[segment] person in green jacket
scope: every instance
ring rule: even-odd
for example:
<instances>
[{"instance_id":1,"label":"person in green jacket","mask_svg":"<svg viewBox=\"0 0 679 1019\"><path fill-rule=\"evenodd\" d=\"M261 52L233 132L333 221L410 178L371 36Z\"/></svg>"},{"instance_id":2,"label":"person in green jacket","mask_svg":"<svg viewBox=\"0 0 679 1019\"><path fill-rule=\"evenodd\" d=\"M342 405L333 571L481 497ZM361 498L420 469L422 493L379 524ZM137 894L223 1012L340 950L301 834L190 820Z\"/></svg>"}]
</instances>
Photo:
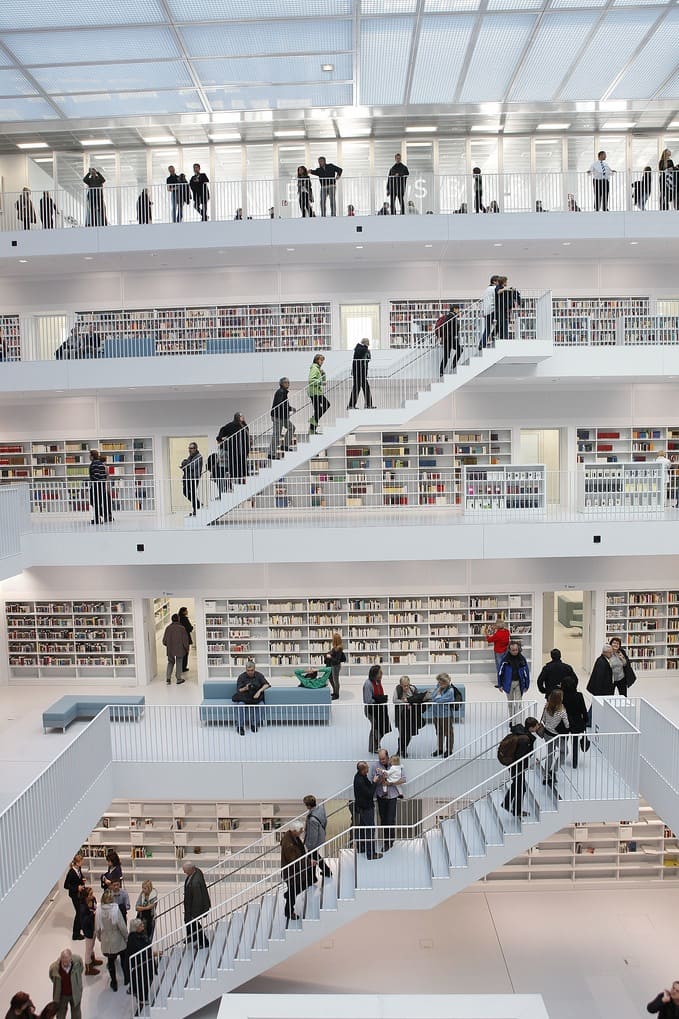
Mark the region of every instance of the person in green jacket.
<instances>
[{"instance_id":1,"label":"person in green jacket","mask_svg":"<svg viewBox=\"0 0 679 1019\"><path fill-rule=\"evenodd\" d=\"M309 373L307 391L313 405L313 414L310 419L309 426L310 434L322 434L318 426L318 421L328 409L330 404L324 393L326 385L326 374L322 367L325 359L322 354L317 354L314 358Z\"/></svg>"}]
</instances>

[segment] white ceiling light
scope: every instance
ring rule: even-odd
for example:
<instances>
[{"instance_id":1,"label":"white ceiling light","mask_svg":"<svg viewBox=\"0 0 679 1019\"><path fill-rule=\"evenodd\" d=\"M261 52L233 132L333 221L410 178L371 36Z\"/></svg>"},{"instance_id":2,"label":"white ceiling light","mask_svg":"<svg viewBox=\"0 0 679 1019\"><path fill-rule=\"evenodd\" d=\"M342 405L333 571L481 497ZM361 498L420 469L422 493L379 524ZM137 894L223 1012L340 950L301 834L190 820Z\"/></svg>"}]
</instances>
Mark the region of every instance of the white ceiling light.
<instances>
[{"instance_id":1,"label":"white ceiling light","mask_svg":"<svg viewBox=\"0 0 679 1019\"><path fill-rule=\"evenodd\" d=\"M571 127L570 123L559 123L555 122L553 123L545 122L547 123L537 124L537 130L566 130Z\"/></svg>"},{"instance_id":2,"label":"white ceiling light","mask_svg":"<svg viewBox=\"0 0 679 1019\"><path fill-rule=\"evenodd\" d=\"M334 69L334 64L330 63L326 63L321 65L321 70L324 72L332 72Z\"/></svg>"},{"instance_id":3,"label":"white ceiling light","mask_svg":"<svg viewBox=\"0 0 679 1019\"><path fill-rule=\"evenodd\" d=\"M606 130L624 130L633 128L636 126L636 122L626 122L606 121L601 125L601 129Z\"/></svg>"},{"instance_id":4,"label":"white ceiling light","mask_svg":"<svg viewBox=\"0 0 679 1019\"><path fill-rule=\"evenodd\" d=\"M408 126L404 129L406 133L437 133L437 126L419 126L415 125L413 126Z\"/></svg>"},{"instance_id":5,"label":"white ceiling light","mask_svg":"<svg viewBox=\"0 0 679 1019\"><path fill-rule=\"evenodd\" d=\"M498 133L500 132L501 128L499 124L489 124L485 125L473 125L470 130L473 132Z\"/></svg>"},{"instance_id":6,"label":"white ceiling light","mask_svg":"<svg viewBox=\"0 0 679 1019\"><path fill-rule=\"evenodd\" d=\"M175 136L167 134L165 135L160 135L149 137L141 137L145 144L153 145L156 144L171 144L176 141Z\"/></svg>"},{"instance_id":7,"label":"white ceiling light","mask_svg":"<svg viewBox=\"0 0 679 1019\"><path fill-rule=\"evenodd\" d=\"M242 136L237 132L223 132L221 133L209 133L208 136L209 140L213 142L240 141Z\"/></svg>"},{"instance_id":8,"label":"white ceiling light","mask_svg":"<svg viewBox=\"0 0 679 1019\"><path fill-rule=\"evenodd\" d=\"M675 129L679 128L679 120L677 120L670 122L669 127L669 128L674 129Z\"/></svg>"},{"instance_id":9,"label":"white ceiling light","mask_svg":"<svg viewBox=\"0 0 679 1019\"><path fill-rule=\"evenodd\" d=\"M616 112L625 111L627 108L627 102L624 100L604 100L599 103L599 110L602 112Z\"/></svg>"},{"instance_id":10,"label":"white ceiling light","mask_svg":"<svg viewBox=\"0 0 679 1019\"><path fill-rule=\"evenodd\" d=\"M43 157L34 157L33 162L41 164L53 163L53 155Z\"/></svg>"},{"instance_id":11,"label":"white ceiling light","mask_svg":"<svg viewBox=\"0 0 679 1019\"><path fill-rule=\"evenodd\" d=\"M113 141L109 139L105 138L100 138L98 139L83 139L79 140L80 144L84 147L98 147L104 145L112 145Z\"/></svg>"},{"instance_id":12,"label":"white ceiling light","mask_svg":"<svg viewBox=\"0 0 679 1019\"><path fill-rule=\"evenodd\" d=\"M30 150L45 149L50 148L48 144L44 142L27 142L25 143L17 143L17 148L21 150Z\"/></svg>"},{"instance_id":13,"label":"white ceiling light","mask_svg":"<svg viewBox=\"0 0 679 1019\"><path fill-rule=\"evenodd\" d=\"M282 130L280 131L274 131L274 137L279 138L302 138L306 135L304 130Z\"/></svg>"}]
</instances>

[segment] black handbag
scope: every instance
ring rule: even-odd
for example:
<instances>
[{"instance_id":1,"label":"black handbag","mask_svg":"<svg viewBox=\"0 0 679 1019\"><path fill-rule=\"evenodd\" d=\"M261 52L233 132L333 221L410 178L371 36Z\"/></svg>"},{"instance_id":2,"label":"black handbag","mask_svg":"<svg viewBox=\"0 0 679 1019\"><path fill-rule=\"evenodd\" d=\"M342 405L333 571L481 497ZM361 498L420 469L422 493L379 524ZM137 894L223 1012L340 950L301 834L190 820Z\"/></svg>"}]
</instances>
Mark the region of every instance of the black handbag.
<instances>
[{"instance_id":1,"label":"black handbag","mask_svg":"<svg viewBox=\"0 0 679 1019\"><path fill-rule=\"evenodd\" d=\"M580 738L580 747L583 752L587 752L590 747L590 740L584 733Z\"/></svg>"}]
</instances>

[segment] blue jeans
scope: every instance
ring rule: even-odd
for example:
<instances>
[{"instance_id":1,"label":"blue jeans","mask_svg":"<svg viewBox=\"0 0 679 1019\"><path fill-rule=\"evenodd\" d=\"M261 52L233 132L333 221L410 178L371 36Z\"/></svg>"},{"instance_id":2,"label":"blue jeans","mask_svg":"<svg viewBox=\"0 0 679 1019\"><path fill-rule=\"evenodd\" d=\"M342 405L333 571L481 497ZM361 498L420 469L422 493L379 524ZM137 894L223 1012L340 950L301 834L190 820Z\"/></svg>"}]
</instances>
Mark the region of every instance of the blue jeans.
<instances>
[{"instance_id":1,"label":"blue jeans","mask_svg":"<svg viewBox=\"0 0 679 1019\"><path fill-rule=\"evenodd\" d=\"M247 705L239 704L237 707L237 724L239 728L245 728L246 724L253 726L260 726L262 718L262 710L260 705Z\"/></svg>"},{"instance_id":2,"label":"blue jeans","mask_svg":"<svg viewBox=\"0 0 679 1019\"><path fill-rule=\"evenodd\" d=\"M494 655L496 667L496 677L499 670L502 661L505 655L505 652L499 653L494 651Z\"/></svg>"}]
</instances>

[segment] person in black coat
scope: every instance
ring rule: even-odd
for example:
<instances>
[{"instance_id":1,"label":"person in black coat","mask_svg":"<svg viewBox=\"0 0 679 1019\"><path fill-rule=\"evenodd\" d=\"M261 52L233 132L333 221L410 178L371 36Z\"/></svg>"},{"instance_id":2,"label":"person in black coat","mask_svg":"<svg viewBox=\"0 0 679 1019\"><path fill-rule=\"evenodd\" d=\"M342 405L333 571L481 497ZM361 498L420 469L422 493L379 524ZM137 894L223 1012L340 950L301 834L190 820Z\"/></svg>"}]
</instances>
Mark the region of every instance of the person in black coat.
<instances>
[{"instance_id":1,"label":"person in black coat","mask_svg":"<svg viewBox=\"0 0 679 1019\"><path fill-rule=\"evenodd\" d=\"M602 653L595 661L591 675L587 685L587 691L594 696L612 696L614 691L613 682L613 672L610 664L610 660L613 654L613 650L610 644L605 643L602 648Z\"/></svg>"},{"instance_id":2,"label":"person in black coat","mask_svg":"<svg viewBox=\"0 0 679 1019\"><path fill-rule=\"evenodd\" d=\"M660 1019L679 1019L679 980L673 982L670 989L666 989L658 994L647 1006L647 1013L660 1015Z\"/></svg>"},{"instance_id":3,"label":"person in black coat","mask_svg":"<svg viewBox=\"0 0 679 1019\"><path fill-rule=\"evenodd\" d=\"M39 203L39 208L40 218L43 229L54 229L55 221L55 217L58 213L56 206L48 191L44 191Z\"/></svg>"},{"instance_id":4,"label":"person in black coat","mask_svg":"<svg viewBox=\"0 0 679 1019\"><path fill-rule=\"evenodd\" d=\"M192 863L186 862L181 866L185 875L183 904L184 908L184 922L187 928L187 942L193 942L200 948L207 947L207 941L199 919L211 909L211 901L204 877L203 872Z\"/></svg>"},{"instance_id":5,"label":"person in black coat","mask_svg":"<svg viewBox=\"0 0 679 1019\"><path fill-rule=\"evenodd\" d=\"M633 201L636 207L643 211L650 196L652 188L652 170L650 166L645 166L640 180L632 182L632 189Z\"/></svg>"},{"instance_id":6,"label":"person in black coat","mask_svg":"<svg viewBox=\"0 0 679 1019\"><path fill-rule=\"evenodd\" d=\"M198 495L198 491L203 468L203 458L198 449L197 443L193 442L188 445L188 456L181 461L180 468L183 474L182 490L185 497L192 505L192 515L196 516L196 511L201 505Z\"/></svg>"},{"instance_id":7,"label":"person in black coat","mask_svg":"<svg viewBox=\"0 0 679 1019\"><path fill-rule=\"evenodd\" d=\"M136 918L131 921L127 944L127 951L128 957L131 962L130 969L130 989L136 1000L138 1007L147 1002L149 988L153 977L153 959L152 954L148 952L133 961L133 957L139 952L150 947L151 942L146 933L143 920Z\"/></svg>"},{"instance_id":8,"label":"person in black coat","mask_svg":"<svg viewBox=\"0 0 679 1019\"><path fill-rule=\"evenodd\" d=\"M563 705L568 716L569 728L572 735L572 767L576 769L578 760L578 753L581 737L587 728L589 722L587 709L583 695L577 689L577 678L574 673L573 676L565 676L561 681L560 688L563 695ZM589 745L583 742L583 747Z\"/></svg>"},{"instance_id":9,"label":"person in black coat","mask_svg":"<svg viewBox=\"0 0 679 1019\"><path fill-rule=\"evenodd\" d=\"M394 165L390 168L387 183L387 193L390 199L390 211L391 215L396 215L396 202L400 203L401 215L405 214L405 205L404 201L409 171L407 167L401 160L401 154L397 153L394 157L395 161Z\"/></svg>"},{"instance_id":10,"label":"person in black coat","mask_svg":"<svg viewBox=\"0 0 679 1019\"><path fill-rule=\"evenodd\" d=\"M368 860L381 858L382 854L375 852L374 832L375 822L375 806L374 799L376 791L376 786L368 777L369 767L366 761L358 761L353 782L354 806L354 822L357 828L362 829L355 838L356 852L365 853Z\"/></svg>"},{"instance_id":11,"label":"person in black coat","mask_svg":"<svg viewBox=\"0 0 679 1019\"><path fill-rule=\"evenodd\" d=\"M545 695L546 700L553 690L562 687L562 681L567 678L574 679L577 686L577 677L571 666L561 660L561 654L560 650L555 648L550 653L550 662L546 663L541 671L537 681L538 690Z\"/></svg>"},{"instance_id":12,"label":"person in black coat","mask_svg":"<svg viewBox=\"0 0 679 1019\"><path fill-rule=\"evenodd\" d=\"M180 623L186 631L189 641L189 645L193 645L192 634L194 628L189 619L187 607L180 607L178 614ZM182 668L182 673L186 673L188 666L188 659L189 653L188 650L183 659Z\"/></svg>"},{"instance_id":13,"label":"person in black coat","mask_svg":"<svg viewBox=\"0 0 679 1019\"><path fill-rule=\"evenodd\" d=\"M248 459L250 448L249 430L242 412L236 412L232 421L222 427L217 436L217 441L220 447L220 454L226 473L237 482L244 481L248 474Z\"/></svg>"},{"instance_id":14,"label":"person in black coat","mask_svg":"<svg viewBox=\"0 0 679 1019\"><path fill-rule=\"evenodd\" d=\"M613 655L611 659L611 664L614 675L613 680L613 689L621 696L627 696L628 690L636 681L636 675L630 661L625 649L623 648L619 637L609 637L609 643L613 651ZM619 665L616 669L616 661L622 663L622 679L616 678L616 674L619 674Z\"/></svg>"},{"instance_id":15,"label":"person in black coat","mask_svg":"<svg viewBox=\"0 0 679 1019\"><path fill-rule=\"evenodd\" d=\"M312 184L308 170L303 164L297 167L297 187L299 207L303 218L314 216L311 206L313 203L313 197ZM240 215L242 220L242 209Z\"/></svg>"},{"instance_id":16,"label":"person in black coat","mask_svg":"<svg viewBox=\"0 0 679 1019\"><path fill-rule=\"evenodd\" d=\"M296 412L289 402L289 393L290 381L286 376L279 379L279 387L274 394L270 414L272 421L272 437L269 450L269 459L280 458L281 454L291 449L296 429L290 420L290 414Z\"/></svg>"},{"instance_id":17,"label":"person in black coat","mask_svg":"<svg viewBox=\"0 0 679 1019\"><path fill-rule=\"evenodd\" d=\"M533 717L527 717L524 724L517 724L510 727L511 734L518 737L512 762L509 766L510 772L510 785L504 798L503 805L504 809L520 818L528 815L522 810L523 798L525 790L525 776L527 768L526 758L532 753L536 737L543 731L538 720Z\"/></svg>"},{"instance_id":18,"label":"person in black coat","mask_svg":"<svg viewBox=\"0 0 679 1019\"><path fill-rule=\"evenodd\" d=\"M480 213L486 211L483 205L483 188L482 173L480 167L474 167L472 172L473 176L474 206L475 213Z\"/></svg>"},{"instance_id":19,"label":"person in black coat","mask_svg":"<svg viewBox=\"0 0 679 1019\"><path fill-rule=\"evenodd\" d=\"M111 849L106 856L106 861L108 865L108 869L101 877L101 887L105 890L110 890L111 886L114 882L123 882L123 872L119 856L116 851Z\"/></svg>"},{"instance_id":20,"label":"person in black coat","mask_svg":"<svg viewBox=\"0 0 679 1019\"><path fill-rule=\"evenodd\" d=\"M366 408L373 408L370 386L368 380L368 368L371 357L368 338L364 338L355 346L352 363L352 390L348 406L349 410L355 408L359 396L362 390L364 396Z\"/></svg>"},{"instance_id":21,"label":"person in black coat","mask_svg":"<svg viewBox=\"0 0 679 1019\"><path fill-rule=\"evenodd\" d=\"M88 189L87 196L86 226L91 227L103 226L107 225L107 219L103 193L104 177L96 168L91 167L83 180Z\"/></svg>"},{"instance_id":22,"label":"person in black coat","mask_svg":"<svg viewBox=\"0 0 679 1019\"><path fill-rule=\"evenodd\" d=\"M90 484L89 489L90 503L95 517L90 523L97 525L107 519L107 501L108 473L104 462L100 459L98 450L92 449L90 453L90 460L88 471Z\"/></svg>"},{"instance_id":23,"label":"person in black coat","mask_svg":"<svg viewBox=\"0 0 679 1019\"><path fill-rule=\"evenodd\" d=\"M143 188L137 200L137 217L139 225L147 225L152 223L152 207L153 203L150 196L147 188Z\"/></svg>"},{"instance_id":24,"label":"person in black coat","mask_svg":"<svg viewBox=\"0 0 679 1019\"><path fill-rule=\"evenodd\" d=\"M83 876L82 869L83 858L80 854L76 854L71 863L64 881L64 888L68 893L74 909L75 917L74 915L72 938L74 940L83 940L80 915L80 900L81 892L86 888L86 882Z\"/></svg>"},{"instance_id":25,"label":"person in black coat","mask_svg":"<svg viewBox=\"0 0 679 1019\"><path fill-rule=\"evenodd\" d=\"M325 218L327 200L329 197L331 216L336 216L336 182L342 175L342 168L332 163L327 163L325 157L318 157L318 167L309 171L310 174L319 178L320 184L320 194L321 216Z\"/></svg>"},{"instance_id":26,"label":"person in black coat","mask_svg":"<svg viewBox=\"0 0 679 1019\"><path fill-rule=\"evenodd\" d=\"M197 163L192 166L194 172L189 182L190 189L192 194L194 207L200 215L202 221L207 221L208 217L208 203L210 195L208 185L210 180L205 173L201 171L200 164Z\"/></svg>"},{"instance_id":27,"label":"person in black coat","mask_svg":"<svg viewBox=\"0 0 679 1019\"><path fill-rule=\"evenodd\" d=\"M436 337L442 345L442 357L440 365L440 377L443 377L451 353L453 352L452 371L455 371L461 352L461 347L459 337L459 321L460 305L450 305L448 311L439 318L434 327Z\"/></svg>"}]
</instances>

